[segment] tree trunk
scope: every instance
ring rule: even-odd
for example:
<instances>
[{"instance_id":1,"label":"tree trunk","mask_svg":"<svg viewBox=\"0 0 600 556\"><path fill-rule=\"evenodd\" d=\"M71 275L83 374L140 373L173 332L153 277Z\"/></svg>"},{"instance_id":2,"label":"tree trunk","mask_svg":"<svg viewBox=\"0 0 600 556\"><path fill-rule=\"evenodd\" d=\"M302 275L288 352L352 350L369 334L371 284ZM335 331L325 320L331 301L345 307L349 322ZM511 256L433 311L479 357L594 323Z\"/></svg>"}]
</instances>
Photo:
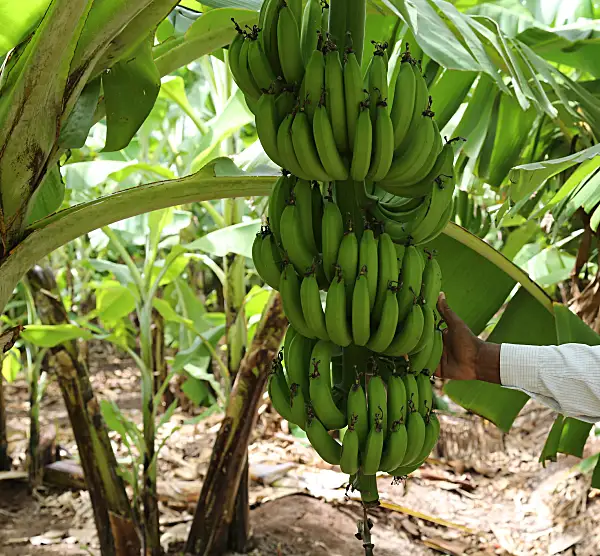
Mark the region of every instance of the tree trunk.
<instances>
[{"instance_id":1,"label":"tree trunk","mask_svg":"<svg viewBox=\"0 0 600 556\"><path fill-rule=\"evenodd\" d=\"M287 320L283 312L280 294L273 292L266 307L249 350L245 354L236 377L223 421L214 445L208 470L203 486L186 546L186 551L199 556L205 556L223 553L229 536L229 528L236 513L235 509L238 492L247 459L247 448L250 436L257 419L257 410L261 402L264 388L273 359L276 357L287 326Z\"/></svg>"},{"instance_id":2,"label":"tree trunk","mask_svg":"<svg viewBox=\"0 0 600 556\"><path fill-rule=\"evenodd\" d=\"M5 401L3 387L4 380L0 371L0 471L7 471L11 469L12 463L8 453L8 448L6 424L6 414Z\"/></svg>"},{"instance_id":3,"label":"tree trunk","mask_svg":"<svg viewBox=\"0 0 600 556\"><path fill-rule=\"evenodd\" d=\"M41 476L40 453L39 446L40 436L38 392L40 375L39 368L33 361L29 383L30 414L30 428L28 452L28 463L27 468L29 480L29 486L30 490L36 489L41 483Z\"/></svg>"},{"instance_id":4,"label":"tree trunk","mask_svg":"<svg viewBox=\"0 0 600 556\"><path fill-rule=\"evenodd\" d=\"M79 455L90 495L103 556L125 556L139 553L140 545L124 483L118 473L118 466L101 413L99 405L92 390L87 368L79 353L77 342L73 340L52 348L54 367L77 444ZM49 325L69 323L68 315L59 297L55 295L56 285L51 271L37 267L27 273L41 322Z\"/></svg>"}]
</instances>

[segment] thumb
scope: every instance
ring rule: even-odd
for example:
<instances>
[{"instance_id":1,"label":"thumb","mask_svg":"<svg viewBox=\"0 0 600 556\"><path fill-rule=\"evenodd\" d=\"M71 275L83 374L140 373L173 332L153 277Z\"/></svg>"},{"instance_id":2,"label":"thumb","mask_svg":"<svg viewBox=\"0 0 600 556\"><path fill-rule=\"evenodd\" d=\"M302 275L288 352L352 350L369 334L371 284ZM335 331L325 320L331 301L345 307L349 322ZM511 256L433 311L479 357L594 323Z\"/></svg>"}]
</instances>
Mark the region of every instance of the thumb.
<instances>
[{"instance_id":1,"label":"thumb","mask_svg":"<svg viewBox=\"0 0 600 556\"><path fill-rule=\"evenodd\" d=\"M459 320L456 314L450 308L447 302L446 297L444 291L439 294L437 305L438 310L446 323L454 323Z\"/></svg>"}]
</instances>

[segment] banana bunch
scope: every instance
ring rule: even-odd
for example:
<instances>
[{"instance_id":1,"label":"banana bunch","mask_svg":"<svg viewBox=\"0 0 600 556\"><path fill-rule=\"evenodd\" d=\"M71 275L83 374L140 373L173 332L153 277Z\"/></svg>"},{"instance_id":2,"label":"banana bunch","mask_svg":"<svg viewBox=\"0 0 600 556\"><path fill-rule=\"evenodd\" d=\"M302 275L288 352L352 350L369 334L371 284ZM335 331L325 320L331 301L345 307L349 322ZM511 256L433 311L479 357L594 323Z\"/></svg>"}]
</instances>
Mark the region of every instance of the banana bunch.
<instances>
[{"instance_id":1,"label":"banana bunch","mask_svg":"<svg viewBox=\"0 0 600 556\"><path fill-rule=\"evenodd\" d=\"M360 471L367 476L382 471L398 477L408 475L423 463L435 445L439 435L439 422L433 411L433 396L430 373L426 371L397 373L395 362L393 372L387 374L386 380L378 371L377 359L372 359L372 367L368 375L360 374L341 378L340 383L335 382L334 361L340 349L330 342L304 337L291 326L286 335L283 350L273 364L273 369L268 384L268 390L274 407L285 419L304 429L312 445L323 460L333 465L339 465L342 471L353 477ZM340 442L327 431L345 429Z\"/></svg>"},{"instance_id":2,"label":"banana bunch","mask_svg":"<svg viewBox=\"0 0 600 556\"><path fill-rule=\"evenodd\" d=\"M452 214L452 220L475 235L481 238L485 238L491 227L491 217L483 205L475 201L474 197L470 195L464 190L457 190L454 199L454 208Z\"/></svg>"}]
</instances>

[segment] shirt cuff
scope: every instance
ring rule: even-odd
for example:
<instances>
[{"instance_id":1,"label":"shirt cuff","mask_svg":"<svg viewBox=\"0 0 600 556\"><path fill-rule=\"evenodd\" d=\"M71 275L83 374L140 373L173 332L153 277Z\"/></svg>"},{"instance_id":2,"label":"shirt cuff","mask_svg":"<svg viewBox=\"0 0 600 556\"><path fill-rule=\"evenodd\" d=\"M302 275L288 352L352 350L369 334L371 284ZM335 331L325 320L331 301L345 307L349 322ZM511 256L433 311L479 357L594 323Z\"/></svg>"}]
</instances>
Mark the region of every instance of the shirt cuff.
<instances>
[{"instance_id":1,"label":"shirt cuff","mask_svg":"<svg viewBox=\"0 0 600 556\"><path fill-rule=\"evenodd\" d=\"M539 370L540 356L539 350L534 346L526 345L502 344L500 350L500 381L503 386L520 389L535 393L540 392Z\"/></svg>"}]
</instances>

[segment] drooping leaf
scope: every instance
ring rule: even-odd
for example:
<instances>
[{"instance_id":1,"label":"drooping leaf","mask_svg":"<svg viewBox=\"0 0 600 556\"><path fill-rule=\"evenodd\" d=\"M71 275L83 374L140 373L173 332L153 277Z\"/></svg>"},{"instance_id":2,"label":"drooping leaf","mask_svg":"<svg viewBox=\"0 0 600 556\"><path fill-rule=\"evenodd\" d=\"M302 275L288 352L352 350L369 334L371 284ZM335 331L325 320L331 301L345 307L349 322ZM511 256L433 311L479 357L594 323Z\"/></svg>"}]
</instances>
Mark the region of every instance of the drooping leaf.
<instances>
[{"instance_id":1,"label":"drooping leaf","mask_svg":"<svg viewBox=\"0 0 600 556\"><path fill-rule=\"evenodd\" d=\"M108 326L126 316L134 310L136 306L136 299L133 290L116 282L107 281L102 283L97 289L96 294L96 307L99 316Z\"/></svg>"},{"instance_id":2,"label":"drooping leaf","mask_svg":"<svg viewBox=\"0 0 600 556\"><path fill-rule=\"evenodd\" d=\"M100 92L100 78L96 78L85 85L72 111L61 129L58 141L60 147L64 149L77 149L83 147L88 137L89 131L94 123L94 114L98 103Z\"/></svg>"},{"instance_id":3,"label":"drooping leaf","mask_svg":"<svg viewBox=\"0 0 600 556\"><path fill-rule=\"evenodd\" d=\"M26 224L30 224L45 217L59 209L62 204L65 193L65 185L58 164L49 170L41 184L36 190L29 203L29 212Z\"/></svg>"},{"instance_id":4,"label":"drooping leaf","mask_svg":"<svg viewBox=\"0 0 600 556\"><path fill-rule=\"evenodd\" d=\"M557 461L557 455L558 451L564 424L564 416L558 415L555 420L547 437L542 451L539 460L544 466L547 461L553 462Z\"/></svg>"},{"instance_id":5,"label":"drooping leaf","mask_svg":"<svg viewBox=\"0 0 600 556\"><path fill-rule=\"evenodd\" d=\"M130 59L119 62L110 68L107 73L103 74L102 79L106 107L107 129L106 143L103 150L108 152L120 150L127 146L152 109L160 88L160 75L152 57L152 40L153 36L149 36L138 48Z\"/></svg>"},{"instance_id":6,"label":"drooping leaf","mask_svg":"<svg viewBox=\"0 0 600 556\"><path fill-rule=\"evenodd\" d=\"M166 321L185 325L193 328L193 320L183 317L175 311L168 301L159 298L155 298L151 301L153 306L160 314Z\"/></svg>"},{"instance_id":7,"label":"drooping leaf","mask_svg":"<svg viewBox=\"0 0 600 556\"><path fill-rule=\"evenodd\" d=\"M572 343L580 343L588 345L600 345L600 336L588 326L576 315L565 306L556 302L554 305L554 312L556 316L556 325L557 339L559 344Z\"/></svg>"},{"instance_id":8,"label":"drooping leaf","mask_svg":"<svg viewBox=\"0 0 600 556\"><path fill-rule=\"evenodd\" d=\"M9 383L13 383L22 367L20 352L18 348L14 347L2 356L2 377Z\"/></svg>"},{"instance_id":9,"label":"drooping leaf","mask_svg":"<svg viewBox=\"0 0 600 556\"><path fill-rule=\"evenodd\" d=\"M593 424L569 417L565 419L560 439L558 451L565 454L573 455L577 457L583 457L583 450Z\"/></svg>"},{"instance_id":10,"label":"drooping leaf","mask_svg":"<svg viewBox=\"0 0 600 556\"><path fill-rule=\"evenodd\" d=\"M530 195L536 191L540 185L553 176L573 166L584 162L600 155L600 144L594 146L569 156L516 166L511 171L509 177L511 184L510 196L514 201L518 201Z\"/></svg>"},{"instance_id":11,"label":"drooping leaf","mask_svg":"<svg viewBox=\"0 0 600 556\"><path fill-rule=\"evenodd\" d=\"M51 348L69 341L76 339L89 339L93 337L91 331L82 328L74 324L60 324L56 325L29 325L22 331L22 336L25 340L40 347Z\"/></svg>"},{"instance_id":12,"label":"drooping leaf","mask_svg":"<svg viewBox=\"0 0 600 556\"><path fill-rule=\"evenodd\" d=\"M435 113L435 120L441 130L456 112L465 98L477 76L477 72L458 71L446 70L435 81L430 89L430 94L434 100L432 109Z\"/></svg>"},{"instance_id":13,"label":"drooping leaf","mask_svg":"<svg viewBox=\"0 0 600 556\"><path fill-rule=\"evenodd\" d=\"M209 393L206 382L190 375L181 386L181 389L186 395L196 406L200 406L207 400Z\"/></svg>"},{"instance_id":14,"label":"drooping leaf","mask_svg":"<svg viewBox=\"0 0 600 556\"><path fill-rule=\"evenodd\" d=\"M133 284L134 281L129 268L125 264L115 263L114 262L102 259L90 259L88 262L92 268L100 272L109 272L113 274L122 285Z\"/></svg>"},{"instance_id":15,"label":"drooping leaf","mask_svg":"<svg viewBox=\"0 0 600 556\"><path fill-rule=\"evenodd\" d=\"M260 220L254 220L252 221L234 225L212 232L184 246L187 250L202 250L214 256L222 257L231 252L251 258L252 243L260 227Z\"/></svg>"},{"instance_id":16,"label":"drooping leaf","mask_svg":"<svg viewBox=\"0 0 600 556\"><path fill-rule=\"evenodd\" d=\"M234 7L231 2L227 2L227 7L207 11L193 23L184 36L168 40L155 48L155 59L157 67L161 76L166 75L219 48L228 45L234 37L236 32L231 20L232 16L243 29L245 25L251 26L259 21L257 11Z\"/></svg>"}]
</instances>

